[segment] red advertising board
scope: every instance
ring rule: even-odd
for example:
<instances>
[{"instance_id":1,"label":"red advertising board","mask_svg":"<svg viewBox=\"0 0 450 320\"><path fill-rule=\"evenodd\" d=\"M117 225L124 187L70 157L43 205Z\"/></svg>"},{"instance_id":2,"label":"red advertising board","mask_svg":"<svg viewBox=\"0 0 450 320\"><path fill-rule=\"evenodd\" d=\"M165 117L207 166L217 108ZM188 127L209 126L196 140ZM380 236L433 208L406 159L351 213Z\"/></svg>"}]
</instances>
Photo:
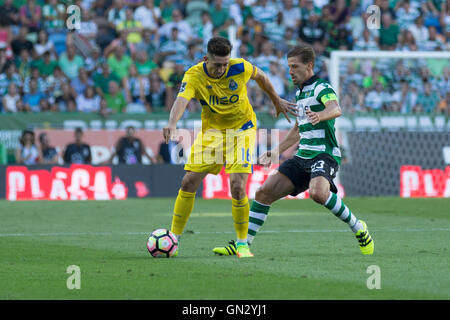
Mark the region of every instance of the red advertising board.
<instances>
[{"instance_id":1,"label":"red advertising board","mask_svg":"<svg viewBox=\"0 0 450 320\"><path fill-rule=\"evenodd\" d=\"M446 166L445 170L437 169L423 169L419 166L414 166L406 165L400 167L400 196L405 198L414 197L450 197L450 166Z\"/></svg>"},{"instance_id":2,"label":"red advertising board","mask_svg":"<svg viewBox=\"0 0 450 320\"><path fill-rule=\"evenodd\" d=\"M115 181L112 181L111 168L107 166L101 167L96 167L88 165L73 165L68 168L55 166L48 170L32 170L23 166L8 166L6 169L6 199L11 201L22 200L95 200L126 199L128 190L125 184L116 178Z\"/></svg>"}]
</instances>

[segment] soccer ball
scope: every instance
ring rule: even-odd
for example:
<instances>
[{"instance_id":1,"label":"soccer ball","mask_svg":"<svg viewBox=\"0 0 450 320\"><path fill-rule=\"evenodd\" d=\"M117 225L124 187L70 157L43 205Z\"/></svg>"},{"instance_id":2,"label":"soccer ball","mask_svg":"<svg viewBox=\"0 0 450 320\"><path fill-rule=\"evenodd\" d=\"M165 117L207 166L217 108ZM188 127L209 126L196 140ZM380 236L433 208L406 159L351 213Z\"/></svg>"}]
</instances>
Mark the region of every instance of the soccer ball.
<instances>
[{"instance_id":1,"label":"soccer ball","mask_svg":"<svg viewBox=\"0 0 450 320\"><path fill-rule=\"evenodd\" d=\"M176 236L170 231L166 229L156 229L150 235L147 242L147 246L148 250L153 257L158 258L165 257L169 258L175 253L178 247L178 242Z\"/></svg>"}]
</instances>

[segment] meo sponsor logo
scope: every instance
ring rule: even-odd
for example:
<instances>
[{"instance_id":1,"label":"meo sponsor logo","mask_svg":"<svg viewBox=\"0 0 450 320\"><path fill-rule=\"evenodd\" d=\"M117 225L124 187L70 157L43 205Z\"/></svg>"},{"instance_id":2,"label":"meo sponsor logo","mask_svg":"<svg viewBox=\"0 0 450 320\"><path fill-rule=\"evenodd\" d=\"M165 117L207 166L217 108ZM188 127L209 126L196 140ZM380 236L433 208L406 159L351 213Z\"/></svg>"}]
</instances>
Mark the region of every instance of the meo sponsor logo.
<instances>
[{"instance_id":1,"label":"meo sponsor logo","mask_svg":"<svg viewBox=\"0 0 450 320\"><path fill-rule=\"evenodd\" d=\"M226 96L222 97L215 96L213 95L209 96L209 105L213 105L211 106L218 105L225 105L237 103L239 100L239 96L235 94L229 97Z\"/></svg>"}]
</instances>

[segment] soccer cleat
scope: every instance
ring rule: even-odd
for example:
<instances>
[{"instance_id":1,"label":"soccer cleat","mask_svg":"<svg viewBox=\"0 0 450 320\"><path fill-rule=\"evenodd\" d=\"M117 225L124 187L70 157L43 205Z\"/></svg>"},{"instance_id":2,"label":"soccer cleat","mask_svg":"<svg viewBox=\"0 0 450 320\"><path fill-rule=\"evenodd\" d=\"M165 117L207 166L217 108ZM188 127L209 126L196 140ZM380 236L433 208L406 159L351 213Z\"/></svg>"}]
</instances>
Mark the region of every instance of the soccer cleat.
<instances>
[{"instance_id":1,"label":"soccer cleat","mask_svg":"<svg viewBox=\"0 0 450 320\"><path fill-rule=\"evenodd\" d=\"M359 243L360 249L363 255L372 255L374 251L374 242L368 231L367 226L365 222L361 220L359 220L363 226L363 230L361 230L356 233L356 237Z\"/></svg>"},{"instance_id":2,"label":"soccer cleat","mask_svg":"<svg viewBox=\"0 0 450 320\"><path fill-rule=\"evenodd\" d=\"M237 253L238 258L247 258L254 257L254 255L250 252L248 244L244 243L238 243L236 251Z\"/></svg>"},{"instance_id":3,"label":"soccer cleat","mask_svg":"<svg viewBox=\"0 0 450 320\"><path fill-rule=\"evenodd\" d=\"M224 247L217 247L213 249L213 252L218 255L236 255L236 244L234 240L229 241L229 243L230 244Z\"/></svg>"}]
</instances>

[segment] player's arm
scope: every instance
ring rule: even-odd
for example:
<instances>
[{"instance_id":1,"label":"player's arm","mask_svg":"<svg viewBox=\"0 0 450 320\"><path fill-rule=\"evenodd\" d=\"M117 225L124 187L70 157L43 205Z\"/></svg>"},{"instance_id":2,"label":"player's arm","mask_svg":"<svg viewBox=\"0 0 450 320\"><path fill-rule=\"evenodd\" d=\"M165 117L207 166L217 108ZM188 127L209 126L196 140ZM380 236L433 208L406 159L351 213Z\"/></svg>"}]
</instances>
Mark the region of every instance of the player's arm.
<instances>
[{"instance_id":1,"label":"player's arm","mask_svg":"<svg viewBox=\"0 0 450 320\"><path fill-rule=\"evenodd\" d=\"M175 101L171 109L170 114L168 126L163 128L163 135L166 143L168 143L175 132L177 123L183 114L187 106L189 101L185 98L184 97L178 96Z\"/></svg>"},{"instance_id":2,"label":"player's arm","mask_svg":"<svg viewBox=\"0 0 450 320\"><path fill-rule=\"evenodd\" d=\"M297 120L293 126L288 133L280 143L280 144L265 153L260 157L259 162L267 166L271 164L273 160L279 159L279 155L287 150L294 145L298 144L300 140L298 125Z\"/></svg>"},{"instance_id":3,"label":"player's arm","mask_svg":"<svg viewBox=\"0 0 450 320\"><path fill-rule=\"evenodd\" d=\"M253 65L253 71L251 79L255 80L260 88L268 95L275 107L276 111L277 118L280 113L283 113L288 121L291 122L287 114L288 112L297 117L296 111L296 107L295 109L296 104L283 99L279 97L271 83L265 73L260 69Z\"/></svg>"},{"instance_id":4,"label":"player's arm","mask_svg":"<svg viewBox=\"0 0 450 320\"><path fill-rule=\"evenodd\" d=\"M330 93L321 97L320 100L324 105L325 109L319 112L314 112L310 110L306 110L306 114L311 124L315 125L320 122L337 118L337 117L341 116L342 112L336 96L334 93Z\"/></svg>"}]
</instances>

